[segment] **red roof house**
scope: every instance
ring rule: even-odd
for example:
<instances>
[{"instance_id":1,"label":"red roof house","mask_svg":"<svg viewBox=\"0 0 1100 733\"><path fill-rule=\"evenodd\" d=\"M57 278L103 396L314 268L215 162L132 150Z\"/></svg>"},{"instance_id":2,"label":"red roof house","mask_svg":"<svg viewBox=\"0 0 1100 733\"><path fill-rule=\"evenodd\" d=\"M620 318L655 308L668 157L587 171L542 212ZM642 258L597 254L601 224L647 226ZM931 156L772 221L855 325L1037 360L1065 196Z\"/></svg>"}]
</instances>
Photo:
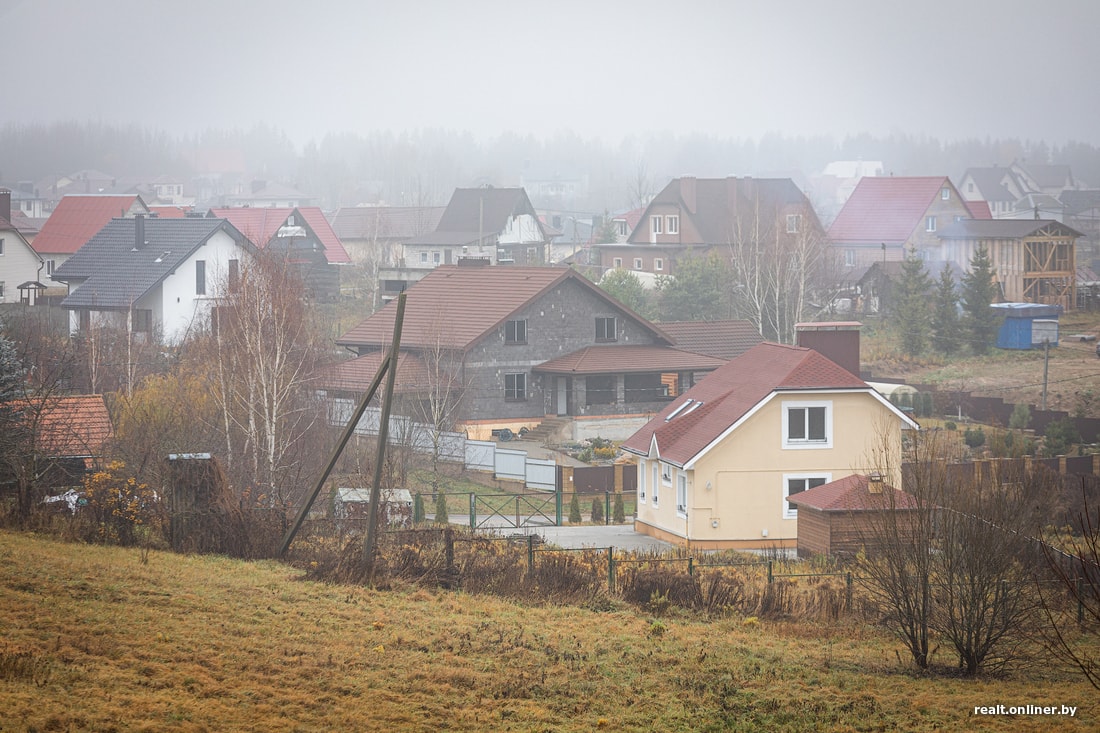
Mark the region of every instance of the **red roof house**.
<instances>
[{"instance_id":1,"label":"red roof house","mask_svg":"<svg viewBox=\"0 0 1100 733\"><path fill-rule=\"evenodd\" d=\"M147 215L151 212L139 195L133 194L122 195L76 194L63 197L33 240L34 249L47 260L54 260L53 266L59 265L88 241L114 218L119 217L131 218L139 214Z\"/></svg>"}]
</instances>

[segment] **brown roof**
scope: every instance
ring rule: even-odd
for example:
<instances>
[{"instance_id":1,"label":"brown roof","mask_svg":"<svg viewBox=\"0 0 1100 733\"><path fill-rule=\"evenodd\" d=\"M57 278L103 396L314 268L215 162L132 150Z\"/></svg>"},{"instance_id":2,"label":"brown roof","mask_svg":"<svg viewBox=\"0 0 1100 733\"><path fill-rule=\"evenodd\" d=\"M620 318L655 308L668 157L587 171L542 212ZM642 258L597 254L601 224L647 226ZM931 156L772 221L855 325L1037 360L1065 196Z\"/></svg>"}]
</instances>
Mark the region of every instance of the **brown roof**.
<instances>
[{"instance_id":1,"label":"brown roof","mask_svg":"<svg viewBox=\"0 0 1100 733\"><path fill-rule=\"evenodd\" d=\"M655 438L661 459L683 466L775 391L811 389L870 390L866 383L816 351L800 347L765 342L755 346L710 374L663 410L659 414L622 444L623 449L641 455L648 455L651 443ZM670 417L678 409L678 415Z\"/></svg>"},{"instance_id":2,"label":"brown roof","mask_svg":"<svg viewBox=\"0 0 1100 733\"><path fill-rule=\"evenodd\" d=\"M751 323L743 320L727 320L723 321L687 321L659 322L659 327L674 339L676 346L684 350L725 360L733 359L764 340Z\"/></svg>"},{"instance_id":3,"label":"brown roof","mask_svg":"<svg viewBox=\"0 0 1100 733\"><path fill-rule=\"evenodd\" d=\"M870 492L870 479L867 475L854 474L807 490L788 497L789 503L826 512L842 512L882 510L887 508L906 510L919 509L919 504L912 495L884 483L879 493Z\"/></svg>"},{"instance_id":4,"label":"brown roof","mask_svg":"<svg viewBox=\"0 0 1100 733\"><path fill-rule=\"evenodd\" d=\"M322 389L355 393L365 393L376 375L386 355L380 351L339 363L323 371L318 380L317 386ZM410 393L417 392L430 384L429 369L421 359L404 352L398 355L395 393Z\"/></svg>"},{"instance_id":5,"label":"brown roof","mask_svg":"<svg viewBox=\"0 0 1100 733\"><path fill-rule=\"evenodd\" d=\"M36 448L44 454L57 457L86 457L102 455L105 444L114 433L103 395L71 395L40 403L42 407L36 431Z\"/></svg>"},{"instance_id":6,"label":"brown roof","mask_svg":"<svg viewBox=\"0 0 1100 733\"><path fill-rule=\"evenodd\" d=\"M516 311L555 286L571 281L614 303L612 298L571 268L559 267L471 266L443 265L435 268L408 290L401 340L402 348L443 348L467 349ZM338 345L353 347L382 346L391 343L397 305L396 299L360 323L337 340ZM659 329L617 302L617 307L632 315L659 340L668 343L672 340Z\"/></svg>"},{"instance_id":7,"label":"brown roof","mask_svg":"<svg viewBox=\"0 0 1100 733\"><path fill-rule=\"evenodd\" d=\"M665 346L599 345L586 347L572 353L546 362L535 367L532 371L559 374L594 374L669 371L706 371L716 369L724 364L726 360Z\"/></svg>"}]
</instances>

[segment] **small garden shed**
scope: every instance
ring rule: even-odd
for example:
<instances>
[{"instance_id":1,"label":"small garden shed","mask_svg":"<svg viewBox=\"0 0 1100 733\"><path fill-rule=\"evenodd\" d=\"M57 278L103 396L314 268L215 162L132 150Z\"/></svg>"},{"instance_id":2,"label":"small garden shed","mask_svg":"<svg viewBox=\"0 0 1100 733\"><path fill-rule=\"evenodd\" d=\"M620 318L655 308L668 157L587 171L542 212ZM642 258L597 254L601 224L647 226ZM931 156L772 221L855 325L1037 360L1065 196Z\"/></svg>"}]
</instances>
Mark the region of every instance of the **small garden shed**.
<instances>
[{"instance_id":1,"label":"small garden shed","mask_svg":"<svg viewBox=\"0 0 1100 733\"><path fill-rule=\"evenodd\" d=\"M835 556L853 556L863 548L868 554L874 554L874 529L883 512L895 511L904 513L897 518L897 527L903 532L909 525L918 506L912 496L883 482L881 477L856 474L788 496L787 502L797 507L797 550L800 558L821 554Z\"/></svg>"},{"instance_id":2,"label":"small garden shed","mask_svg":"<svg viewBox=\"0 0 1100 733\"><path fill-rule=\"evenodd\" d=\"M1042 348L1045 341L1055 347L1058 342L1058 319L1062 310L1061 306L1030 303L1001 303L992 305L993 309L1004 318L997 337L996 346L1003 349L1027 350L1034 348Z\"/></svg>"}]
</instances>

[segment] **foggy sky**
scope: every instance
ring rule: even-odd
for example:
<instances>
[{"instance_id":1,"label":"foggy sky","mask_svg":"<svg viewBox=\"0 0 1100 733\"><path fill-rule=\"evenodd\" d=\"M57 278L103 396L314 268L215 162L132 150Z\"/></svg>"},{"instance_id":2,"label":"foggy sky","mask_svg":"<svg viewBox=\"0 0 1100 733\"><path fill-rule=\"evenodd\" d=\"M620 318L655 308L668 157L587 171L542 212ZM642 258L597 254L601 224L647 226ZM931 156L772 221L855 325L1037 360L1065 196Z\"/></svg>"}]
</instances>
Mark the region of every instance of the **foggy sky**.
<instances>
[{"instance_id":1,"label":"foggy sky","mask_svg":"<svg viewBox=\"0 0 1100 733\"><path fill-rule=\"evenodd\" d=\"M179 135L211 128L248 128L261 121L282 129L299 145L328 132L444 128L492 138L504 131L547 137L566 130L615 143L626 135L668 131L756 139L771 132L793 135L911 134L950 139L982 137L1100 143L1100 95L1093 70L1100 67L1100 1L1053 0L1039 5L1012 0L807 0L549 1L491 0L377 2L194 0L0 0L6 87L0 122L94 121L143 124Z\"/></svg>"}]
</instances>

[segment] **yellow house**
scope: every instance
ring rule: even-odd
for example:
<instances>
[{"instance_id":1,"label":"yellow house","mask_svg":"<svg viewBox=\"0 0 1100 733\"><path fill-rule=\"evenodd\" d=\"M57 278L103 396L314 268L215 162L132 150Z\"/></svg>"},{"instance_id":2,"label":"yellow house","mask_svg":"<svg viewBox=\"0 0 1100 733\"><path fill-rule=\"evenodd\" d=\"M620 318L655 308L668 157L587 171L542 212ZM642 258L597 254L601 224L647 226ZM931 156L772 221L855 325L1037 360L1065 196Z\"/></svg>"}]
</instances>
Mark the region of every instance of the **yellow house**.
<instances>
[{"instance_id":1,"label":"yellow house","mask_svg":"<svg viewBox=\"0 0 1100 733\"><path fill-rule=\"evenodd\" d=\"M637 531L669 541L704 549L781 547L794 549L797 539L797 510L787 496L851 475L885 471L887 481L900 486L901 430L919 426L858 377L816 351L800 347L763 342L718 369L675 400L623 444L622 448L638 457Z\"/></svg>"}]
</instances>

